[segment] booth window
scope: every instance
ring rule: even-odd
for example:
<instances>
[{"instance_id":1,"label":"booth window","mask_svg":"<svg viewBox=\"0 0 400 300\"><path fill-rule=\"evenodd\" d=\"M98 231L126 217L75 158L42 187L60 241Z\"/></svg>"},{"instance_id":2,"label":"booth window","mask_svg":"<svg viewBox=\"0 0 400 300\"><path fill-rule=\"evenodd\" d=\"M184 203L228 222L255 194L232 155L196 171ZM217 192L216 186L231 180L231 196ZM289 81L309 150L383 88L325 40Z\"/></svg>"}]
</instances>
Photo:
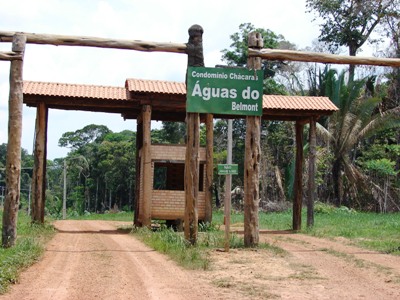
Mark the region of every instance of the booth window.
<instances>
[{"instance_id":1,"label":"booth window","mask_svg":"<svg viewBox=\"0 0 400 300\"><path fill-rule=\"evenodd\" d=\"M154 171L153 190L184 190L184 173L185 163L155 162L154 163ZM204 171L204 165L205 164L201 163L199 173L199 191L203 191Z\"/></svg>"}]
</instances>

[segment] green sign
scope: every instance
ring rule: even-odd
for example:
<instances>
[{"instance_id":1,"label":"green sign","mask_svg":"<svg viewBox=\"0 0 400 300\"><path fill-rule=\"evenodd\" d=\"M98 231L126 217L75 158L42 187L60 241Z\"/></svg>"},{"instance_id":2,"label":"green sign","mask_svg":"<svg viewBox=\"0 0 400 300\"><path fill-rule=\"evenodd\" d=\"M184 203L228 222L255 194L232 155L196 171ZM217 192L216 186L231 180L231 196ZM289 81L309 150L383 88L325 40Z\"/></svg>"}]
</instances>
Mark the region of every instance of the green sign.
<instances>
[{"instance_id":1,"label":"green sign","mask_svg":"<svg viewBox=\"0 0 400 300\"><path fill-rule=\"evenodd\" d=\"M218 175L238 175L238 164L218 164Z\"/></svg>"},{"instance_id":2,"label":"green sign","mask_svg":"<svg viewBox=\"0 0 400 300\"><path fill-rule=\"evenodd\" d=\"M263 71L259 70L219 68L189 67L187 78L187 112L222 114L239 115L245 115L262 116L263 81Z\"/></svg>"}]
</instances>

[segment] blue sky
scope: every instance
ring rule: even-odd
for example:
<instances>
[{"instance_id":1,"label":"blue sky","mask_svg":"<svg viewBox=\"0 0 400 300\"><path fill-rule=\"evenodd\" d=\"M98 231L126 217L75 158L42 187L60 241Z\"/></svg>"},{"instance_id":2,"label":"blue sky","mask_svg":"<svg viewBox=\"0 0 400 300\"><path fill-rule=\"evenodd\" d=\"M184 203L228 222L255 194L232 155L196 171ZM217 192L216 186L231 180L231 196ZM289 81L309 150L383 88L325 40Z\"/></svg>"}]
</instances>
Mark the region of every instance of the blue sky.
<instances>
[{"instance_id":1,"label":"blue sky","mask_svg":"<svg viewBox=\"0 0 400 300\"><path fill-rule=\"evenodd\" d=\"M289 41L301 48L311 45L312 40L318 37L318 25L312 22L313 15L305 13L305 0L287 0L241 1L233 0L219 1L211 0L195 1L115 0L111 1L79 0L19 0L17 4L11 1L3 1L0 13L0 30L69 35L92 36L97 37L185 43L188 38L187 29L193 24L200 24L204 29L203 41L205 61L206 66L211 67L220 63L221 50L230 46L230 34L238 31L239 24L247 22L282 35ZM24 65L24 80L119 86L124 86L125 78L133 78L184 81L186 66L186 55L165 53L144 53L135 51L92 48L33 45L27 44ZM124 121L120 115L56 110L50 110L49 115L48 140L48 159L65 156L69 149L58 147L58 140L64 132L76 130L90 124L103 124L116 132L128 129L136 131L136 122L132 120ZM9 76L9 62L0 62L0 143L7 143ZM24 114L22 145L30 154L32 150L36 109L24 107ZM11 51L11 43L0 43L0 51Z\"/></svg>"}]
</instances>

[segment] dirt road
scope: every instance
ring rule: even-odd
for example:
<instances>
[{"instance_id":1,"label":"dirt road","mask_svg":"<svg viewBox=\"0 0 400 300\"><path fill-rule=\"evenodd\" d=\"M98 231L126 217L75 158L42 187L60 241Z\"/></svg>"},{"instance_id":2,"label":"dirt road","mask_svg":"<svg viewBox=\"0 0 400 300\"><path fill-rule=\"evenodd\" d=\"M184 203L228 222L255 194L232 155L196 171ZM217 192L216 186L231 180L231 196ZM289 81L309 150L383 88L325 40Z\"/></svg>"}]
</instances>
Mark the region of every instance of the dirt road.
<instances>
[{"instance_id":1,"label":"dirt road","mask_svg":"<svg viewBox=\"0 0 400 300\"><path fill-rule=\"evenodd\" d=\"M118 223L101 221L59 221L54 224L59 232L48 244L43 259L23 273L19 283L12 287L10 293L0 297L0 299L39 299L43 300L50 299L60 300L65 299L161 299L227 299L231 296L236 297L228 290L222 290L203 281L190 272L183 270L160 254L145 246L130 235L121 233L116 230Z\"/></svg>"},{"instance_id":2,"label":"dirt road","mask_svg":"<svg viewBox=\"0 0 400 300\"><path fill-rule=\"evenodd\" d=\"M277 247L276 253L263 249L233 249L228 253L216 251L211 253L212 269L208 271L191 271L183 270L167 258L145 246L132 236L116 230L120 222L90 221L59 221L54 224L59 231L48 245L43 259L22 274L20 282L14 286L9 293L0 297L0 299L158 299L344 299L400 299L400 257L376 253L349 245L347 240L328 240L297 234L277 232L268 232L260 235L260 240Z\"/></svg>"}]
</instances>

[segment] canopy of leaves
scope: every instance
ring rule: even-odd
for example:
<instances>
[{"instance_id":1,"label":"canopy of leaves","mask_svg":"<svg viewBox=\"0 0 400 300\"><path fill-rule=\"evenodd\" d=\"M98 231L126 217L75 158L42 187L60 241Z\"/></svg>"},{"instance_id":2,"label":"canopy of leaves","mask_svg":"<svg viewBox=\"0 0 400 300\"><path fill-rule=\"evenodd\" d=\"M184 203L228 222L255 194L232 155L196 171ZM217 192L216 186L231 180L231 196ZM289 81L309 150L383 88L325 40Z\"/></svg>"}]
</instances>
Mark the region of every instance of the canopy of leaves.
<instances>
[{"instance_id":1,"label":"canopy of leaves","mask_svg":"<svg viewBox=\"0 0 400 300\"><path fill-rule=\"evenodd\" d=\"M247 63L248 55L248 33L255 31L260 33L263 37L264 44L264 48L280 48L280 45L284 45L284 48L292 48L295 46L285 40L283 36L275 33L269 29L257 28L251 23L243 23L239 25L239 31L231 35L232 44L230 45L230 49L226 49L222 50L222 60L228 64L228 66L234 66L245 67ZM266 78L274 76L277 70L284 65L280 62L274 62L263 60L263 66L264 74Z\"/></svg>"},{"instance_id":2,"label":"canopy of leaves","mask_svg":"<svg viewBox=\"0 0 400 300\"><path fill-rule=\"evenodd\" d=\"M68 147L74 149L78 149L89 143L94 142L101 142L105 135L111 132L107 127L103 125L97 125L93 124L85 126L85 127L74 132L65 132L59 140L59 147Z\"/></svg>"},{"instance_id":3,"label":"canopy of leaves","mask_svg":"<svg viewBox=\"0 0 400 300\"><path fill-rule=\"evenodd\" d=\"M306 0L307 12L313 12L323 20L320 26L321 30L319 40L328 43L334 49L340 46L345 46L349 48L349 55L355 56L357 51L368 39L375 28L381 22L383 17L388 14L394 9L391 6L392 0L312 0Z\"/></svg>"}]
</instances>

